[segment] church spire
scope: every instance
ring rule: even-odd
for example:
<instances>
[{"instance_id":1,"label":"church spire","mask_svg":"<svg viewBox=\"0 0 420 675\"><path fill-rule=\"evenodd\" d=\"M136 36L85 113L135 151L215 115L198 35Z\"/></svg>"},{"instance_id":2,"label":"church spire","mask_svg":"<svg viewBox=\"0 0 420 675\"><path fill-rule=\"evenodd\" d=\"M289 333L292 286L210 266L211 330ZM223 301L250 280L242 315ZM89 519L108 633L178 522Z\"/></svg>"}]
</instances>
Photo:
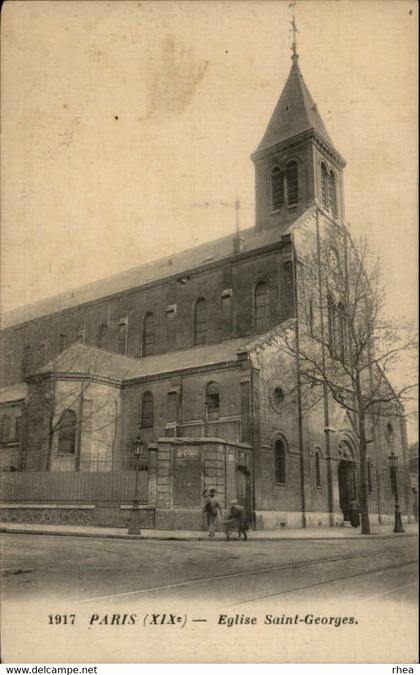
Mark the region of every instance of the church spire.
<instances>
[{"instance_id":1,"label":"church spire","mask_svg":"<svg viewBox=\"0 0 420 675\"><path fill-rule=\"evenodd\" d=\"M343 161L333 144L318 110L317 106L308 89L298 63L299 57L297 46L297 38L298 30L294 9L297 0L292 0L288 6L294 10L290 23L291 27L288 31L292 34L291 51L292 65L286 82L263 137L253 156L305 133L313 133L320 139L328 144L330 148L337 156L339 161Z\"/></svg>"},{"instance_id":2,"label":"church spire","mask_svg":"<svg viewBox=\"0 0 420 675\"><path fill-rule=\"evenodd\" d=\"M342 171L345 165L345 161L335 148L300 70L297 43L298 30L294 12L290 23L292 62L288 78L260 143L251 157L254 162L256 175L256 229L264 229L274 227L286 228L314 204L319 204L334 217L341 217ZM294 8L295 0L288 6Z\"/></svg>"}]
</instances>

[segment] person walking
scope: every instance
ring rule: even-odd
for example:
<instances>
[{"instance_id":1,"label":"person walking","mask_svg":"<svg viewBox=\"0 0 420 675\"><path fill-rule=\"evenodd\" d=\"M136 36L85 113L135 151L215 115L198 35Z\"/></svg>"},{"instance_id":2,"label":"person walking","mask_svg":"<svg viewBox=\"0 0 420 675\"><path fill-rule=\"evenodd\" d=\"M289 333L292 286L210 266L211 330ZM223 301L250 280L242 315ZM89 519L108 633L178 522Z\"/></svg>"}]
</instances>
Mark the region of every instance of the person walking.
<instances>
[{"instance_id":1,"label":"person walking","mask_svg":"<svg viewBox=\"0 0 420 675\"><path fill-rule=\"evenodd\" d=\"M208 531L208 535L210 538L214 537L217 523L219 515L222 516L222 512L220 504L216 496L216 490L212 488L208 490L207 495L205 499L204 512L205 518L207 525Z\"/></svg>"},{"instance_id":2,"label":"person walking","mask_svg":"<svg viewBox=\"0 0 420 675\"><path fill-rule=\"evenodd\" d=\"M248 539L247 534L249 527L246 521L245 510L243 506L239 504L238 500L231 500L230 507L226 518L224 522L224 528L227 541L230 541L230 534L236 530L238 533L238 539L240 539L243 534L244 541Z\"/></svg>"}]
</instances>

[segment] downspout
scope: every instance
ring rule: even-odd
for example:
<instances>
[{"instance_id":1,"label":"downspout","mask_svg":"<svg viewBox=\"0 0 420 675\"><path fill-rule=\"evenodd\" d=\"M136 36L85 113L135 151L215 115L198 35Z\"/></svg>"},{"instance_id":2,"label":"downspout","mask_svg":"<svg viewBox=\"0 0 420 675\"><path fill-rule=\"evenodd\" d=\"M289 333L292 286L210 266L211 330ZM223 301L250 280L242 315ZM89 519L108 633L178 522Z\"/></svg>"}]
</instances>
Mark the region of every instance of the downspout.
<instances>
[{"instance_id":1,"label":"downspout","mask_svg":"<svg viewBox=\"0 0 420 675\"><path fill-rule=\"evenodd\" d=\"M254 432L255 424L255 418L254 395L255 395L254 388L254 370L249 353L248 355L250 370L250 412L251 426L250 433L252 441L251 466L252 468L252 480L251 484L252 488L251 493L252 505L251 509L252 517L252 528L256 530L256 507L255 484L255 442L254 444L255 436Z\"/></svg>"},{"instance_id":2,"label":"downspout","mask_svg":"<svg viewBox=\"0 0 420 675\"><path fill-rule=\"evenodd\" d=\"M77 430L77 436L75 466L75 470L76 472L80 471L81 456L82 434L83 405L84 401L83 392L83 379L81 385L81 389L79 403L78 419Z\"/></svg>"},{"instance_id":3,"label":"downspout","mask_svg":"<svg viewBox=\"0 0 420 675\"><path fill-rule=\"evenodd\" d=\"M325 447L327 458L327 481L328 503L329 519L330 527L334 527L334 506L333 497L332 474L332 463L331 452L329 410L328 399L328 387L324 380L323 387L324 426L325 438ZM321 265L321 255L319 217L319 211L317 207L316 212L316 227L317 249L318 281L319 303L321 338L321 359L323 371L325 372L326 361L325 354L325 333L324 324L323 301L322 288Z\"/></svg>"},{"instance_id":4,"label":"downspout","mask_svg":"<svg viewBox=\"0 0 420 675\"><path fill-rule=\"evenodd\" d=\"M300 477L301 499L302 528L307 528L305 486L305 469L303 439L303 426L302 403L301 387L300 366L300 340L299 317L298 291L297 282L297 259L294 239L292 234L292 250L293 272L293 292L295 323L295 343L296 365L297 402L298 412L298 440L300 455Z\"/></svg>"}]
</instances>

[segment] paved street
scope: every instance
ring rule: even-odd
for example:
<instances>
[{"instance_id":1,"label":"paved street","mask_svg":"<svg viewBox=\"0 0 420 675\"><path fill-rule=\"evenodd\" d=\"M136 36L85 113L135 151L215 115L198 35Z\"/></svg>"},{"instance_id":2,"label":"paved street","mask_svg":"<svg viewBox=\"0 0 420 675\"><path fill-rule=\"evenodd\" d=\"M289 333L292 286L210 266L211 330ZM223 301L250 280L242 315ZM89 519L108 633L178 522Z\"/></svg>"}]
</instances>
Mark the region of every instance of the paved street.
<instances>
[{"instance_id":1,"label":"paved street","mask_svg":"<svg viewBox=\"0 0 420 675\"><path fill-rule=\"evenodd\" d=\"M380 597L414 603L416 599L417 559L417 537L379 539L296 541L188 541L121 540L10 534L2 534L3 595L5 600L29 600L41 597L75 601L79 603L94 601L106 604L124 601L171 599L193 600L198 597L223 605L251 604L260 600L279 597L284 601L318 597L324 600L342 595L362 601Z\"/></svg>"},{"instance_id":2,"label":"paved street","mask_svg":"<svg viewBox=\"0 0 420 675\"><path fill-rule=\"evenodd\" d=\"M2 539L4 649L8 662L36 661L87 662L191 662L232 660L296 662L412 662L417 652L417 536L406 536L348 539L307 539L231 541L140 540L4 533ZM182 623L176 627L168 622L174 611ZM165 623L153 626L154 615ZM277 623L267 625L267 617L275 617ZM247 624L246 619L256 621L257 626Z\"/></svg>"}]
</instances>

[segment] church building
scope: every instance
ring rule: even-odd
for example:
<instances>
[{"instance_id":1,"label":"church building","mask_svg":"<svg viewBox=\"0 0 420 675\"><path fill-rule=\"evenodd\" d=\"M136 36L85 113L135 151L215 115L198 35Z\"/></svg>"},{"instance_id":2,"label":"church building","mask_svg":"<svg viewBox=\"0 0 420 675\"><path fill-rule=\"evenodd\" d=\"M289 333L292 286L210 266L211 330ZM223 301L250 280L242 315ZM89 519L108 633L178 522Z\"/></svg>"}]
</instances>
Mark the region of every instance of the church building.
<instances>
[{"instance_id":1,"label":"church building","mask_svg":"<svg viewBox=\"0 0 420 675\"><path fill-rule=\"evenodd\" d=\"M298 311L299 252L319 225L344 223L343 172L346 164L330 137L302 75L294 45L290 73L258 148L250 155L255 167L255 226L205 244L5 314L1 334L0 444L3 520L25 522L50 522L126 526L134 499L140 503L142 526L165 529L201 529L203 493L214 487L224 509L233 498L242 502L255 529L348 525L351 502L358 500L360 460L357 439L345 409L329 400L329 418L326 426L323 401L311 411L305 411L299 397L296 361L281 349L281 331L296 324ZM368 475L369 511L373 522L392 520L394 504L387 457L394 446L399 456L400 507L404 519L410 511L405 428L402 420L381 420L369 448Z\"/></svg>"}]
</instances>

